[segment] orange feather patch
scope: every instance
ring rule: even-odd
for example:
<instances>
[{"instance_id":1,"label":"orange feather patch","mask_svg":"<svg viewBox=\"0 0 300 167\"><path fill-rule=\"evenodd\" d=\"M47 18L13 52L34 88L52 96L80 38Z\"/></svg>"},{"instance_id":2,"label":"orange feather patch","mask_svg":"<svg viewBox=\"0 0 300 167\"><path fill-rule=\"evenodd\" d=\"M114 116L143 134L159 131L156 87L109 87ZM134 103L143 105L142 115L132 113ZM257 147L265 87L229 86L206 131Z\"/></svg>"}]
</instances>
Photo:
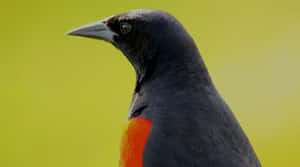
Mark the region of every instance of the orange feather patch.
<instances>
[{"instance_id":1,"label":"orange feather patch","mask_svg":"<svg viewBox=\"0 0 300 167\"><path fill-rule=\"evenodd\" d=\"M121 141L120 152L120 167L142 167L143 155L144 148L151 128L151 121L146 119L142 117L137 117L133 118L129 121L124 129Z\"/></svg>"}]
</instances>

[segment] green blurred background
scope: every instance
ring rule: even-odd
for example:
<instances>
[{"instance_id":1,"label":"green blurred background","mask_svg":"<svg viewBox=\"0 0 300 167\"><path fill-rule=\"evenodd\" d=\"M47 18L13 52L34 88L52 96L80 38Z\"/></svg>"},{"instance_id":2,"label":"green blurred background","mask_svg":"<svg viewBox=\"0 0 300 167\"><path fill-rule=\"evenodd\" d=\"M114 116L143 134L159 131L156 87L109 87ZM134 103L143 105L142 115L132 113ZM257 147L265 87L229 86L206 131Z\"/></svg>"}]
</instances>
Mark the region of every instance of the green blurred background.
<instances>
[{"instance_id":1,"label":"green blurred background","mask_svg":"<svg viewBox=\"0 0 300 167\"><path fill-rule=\"evenodd\" d=\"M127 113L135 83L135 75L133 69L122 54L111 45L102 41L65 36L64 33L74 28L111 15L138 8L150 8L166 10L174 15L183 23L190 34L194 37L217 87L234 112L251 141L263 165L275 167L286 166L299 166L300 144L300 123L299 119L300 79L300 1L294 0L267 0L237 1L229 0L191 1L167 0L137 1L117 1L89 0L81 1L61 0L41 1L37 0L17 1L2 1L0 9L1 24L0 53L0 167L73 167L118 166L119 150L119 142L122 128L126 122Z\"/></svg>"}]
</instances>

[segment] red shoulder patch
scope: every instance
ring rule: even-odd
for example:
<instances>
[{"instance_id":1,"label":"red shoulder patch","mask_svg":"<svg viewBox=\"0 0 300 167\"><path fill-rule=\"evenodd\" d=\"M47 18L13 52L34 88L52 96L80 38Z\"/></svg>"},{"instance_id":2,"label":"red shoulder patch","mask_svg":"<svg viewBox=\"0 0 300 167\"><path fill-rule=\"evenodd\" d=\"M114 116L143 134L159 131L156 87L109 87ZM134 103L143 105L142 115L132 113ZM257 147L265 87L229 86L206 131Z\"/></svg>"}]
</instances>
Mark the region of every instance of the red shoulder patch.
<instances>
[{"instance_id":1,"label":"red shoulder patch","mask_svg":"<svg viewBox=\"0 0 300 167\"><path fill-rule=\"evenodd\" d=\"M146 119L142 117L136 117L129 120L123 131L121 142L120 151L120 167L142 167L143 153L146 142L148 138L151 127L151 121Z\"/></svg>"}]
</instances>

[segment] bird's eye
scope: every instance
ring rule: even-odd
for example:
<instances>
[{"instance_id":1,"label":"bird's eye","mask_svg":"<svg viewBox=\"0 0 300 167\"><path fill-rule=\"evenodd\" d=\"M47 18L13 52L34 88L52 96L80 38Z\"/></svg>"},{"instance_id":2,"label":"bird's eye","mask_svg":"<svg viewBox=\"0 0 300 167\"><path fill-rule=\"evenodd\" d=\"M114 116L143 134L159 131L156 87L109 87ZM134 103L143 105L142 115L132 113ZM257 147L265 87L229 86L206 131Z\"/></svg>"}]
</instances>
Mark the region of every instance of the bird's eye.
<instances>
[{"instance_id":1,"label":"bird's eye","mask_svg":"<svg viewBox=\"0 0 300 167\"><path fill-rule=\"evenodd\" d=\"M121 33L126 34L130 32L132 28L132 26L128 23L121 23L120 25L120 29Z\"/></svg>"}]
</instances>

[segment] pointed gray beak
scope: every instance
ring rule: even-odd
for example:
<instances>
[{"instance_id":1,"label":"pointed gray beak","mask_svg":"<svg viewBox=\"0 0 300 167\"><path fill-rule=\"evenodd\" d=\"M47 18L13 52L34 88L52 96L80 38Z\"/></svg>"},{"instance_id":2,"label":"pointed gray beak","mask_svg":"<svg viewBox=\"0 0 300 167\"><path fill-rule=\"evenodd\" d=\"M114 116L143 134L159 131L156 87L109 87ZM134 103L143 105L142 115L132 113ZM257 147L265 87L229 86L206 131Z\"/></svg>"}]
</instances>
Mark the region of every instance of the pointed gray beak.
<instances>
[{"instance_id":1,"label":"pointed gray beak","mask_svg":"<svg viewBox=\"0 0 300 167\"><path fill-rule=\"evenodd\" d=\"M109 18L106 18L97 22L82 26L78 28L72 30L66 33L66 35L81 36L86 37L99 39L107 41L113 43L113 37L117 35L116 33L115 33L107 26L106 21L110 19L112 17L107 17Z\"/></svg>"}]
</instances>

